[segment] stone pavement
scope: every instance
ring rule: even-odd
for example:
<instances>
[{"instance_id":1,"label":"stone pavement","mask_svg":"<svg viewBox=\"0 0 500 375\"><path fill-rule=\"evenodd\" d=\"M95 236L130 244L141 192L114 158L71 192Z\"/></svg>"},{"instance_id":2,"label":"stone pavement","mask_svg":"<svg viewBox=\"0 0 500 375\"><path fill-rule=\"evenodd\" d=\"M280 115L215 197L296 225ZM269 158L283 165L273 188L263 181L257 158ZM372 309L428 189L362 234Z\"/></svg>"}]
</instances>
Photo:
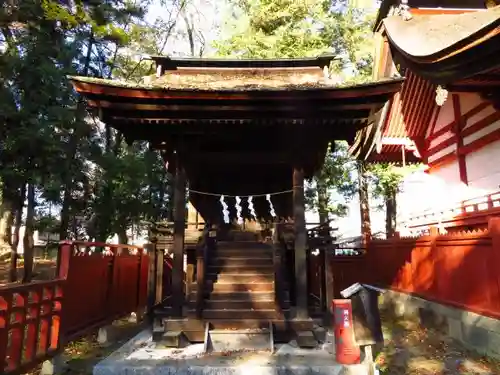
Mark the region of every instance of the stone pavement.
<instances>
[{"instance_id":1,"label":"stone pavement","mask_svg":"<svg viewBox=\"0 0 500 375\"><path fill-rule=\"evenodd\" d=\"M324 347L309 350L297 348L291 344L276 345L274 353L250 351L227 352L204 354L203 344L195 344L182 349L164 348L157 348L150 331L146 329L137 335L109 357L97 364L94 368L93 375L174 375L278 375L340 375L355 374L364 375L368 373L366 365L345 366L337 364L331 351Z\"/></svg>"}]
</instances>

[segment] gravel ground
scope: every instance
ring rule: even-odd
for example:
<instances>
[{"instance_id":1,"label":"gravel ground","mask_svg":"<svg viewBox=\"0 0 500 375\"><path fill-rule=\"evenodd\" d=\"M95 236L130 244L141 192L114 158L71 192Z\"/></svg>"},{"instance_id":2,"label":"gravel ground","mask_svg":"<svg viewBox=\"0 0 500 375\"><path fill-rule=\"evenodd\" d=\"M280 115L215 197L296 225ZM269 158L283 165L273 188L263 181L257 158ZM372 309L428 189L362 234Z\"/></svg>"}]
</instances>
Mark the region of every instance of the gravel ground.
<instances>
[{"instance_id":1,"label":"gravel ground","mask_svg":"<svg viewBox=\"0 0 500 375\"><path fill-rule=\"evenodd\" d=\"M457 374L500 375L500 361L486 358L474 352L468 350L451 339L435 330L425 329L414 322L402 319L397 320L384 318L384 325L385 347L378 355L376 359L382 374L399 375L412 375Z\"/></svg>"}]
</instances>

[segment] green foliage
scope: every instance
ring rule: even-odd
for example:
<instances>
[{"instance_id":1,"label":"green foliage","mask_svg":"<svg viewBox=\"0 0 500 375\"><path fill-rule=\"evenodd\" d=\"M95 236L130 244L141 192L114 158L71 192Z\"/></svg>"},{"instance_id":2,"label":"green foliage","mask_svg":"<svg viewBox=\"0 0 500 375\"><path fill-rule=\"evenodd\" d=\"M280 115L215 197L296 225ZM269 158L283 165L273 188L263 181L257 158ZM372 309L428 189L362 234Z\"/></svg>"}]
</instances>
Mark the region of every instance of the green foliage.
<instances>
[{"instance_id":1,"label":"green foliage","mask_svg":"<svg viewBox=\"0 0 500 375\"><path fill-rule=\"evenodd\" d=\"M102 125L88 114L81 100L75 94L67 79L68 75L80 74L101 77L113 77L115 70L120 76L133 75L135 63L125 58L127 54L124 47L142 43L134 30L142 28L141 20L149 1L109 0L77 1L71 5L55 0L38 0L30 2L11 2L0 9L0 102L0 158L1 203L18 210L17 203L24 200L21 188L28 183L35 186L37 192L35 229L59 233L64 238L85 236L105 240L114 233L124 233L129 226L147 218L165 217L168 199L167 180L162 159L157 152L149 151L147 143L139 143L130 148L125 145L121 136L106 131ZM96 222L102 223L102 229L97 233ZM62 208L61 219L53 216ZM148 39L147 33L142 35L143 41Z\"/></svg>"},{"instance_id":2,"label":"green foliage","mask_svg":"<svg viewBox=\"0 0 500 375\"><path fill-rule=\"evenodd\" d=\"M235 4L236 17L227 23L226 27L233 30L230 36L214 43L220 56L235 56L260 58L314 56L331 51L331 37L324 27L333 20L328 12L328 1L263 0L247 0Z\"/></svg>"},{"instance_id":3,"label":"green foliage","mask_svg":"<svg viewBox=\"0 0 500 375\"><path fill-rule=\"evenodd\" d=\"M396 196L396 194L400 192L402 182L408 175L418 170L422 166L419 164L414 164L403 167L387 163L382 163L369 165L367 172L368 172L369 183L372 188L372 194L375 199L385 199Z\"/></svg>"},{"instance_id":4,"label":"green foliage","mask_svg":"<svg viewBox=\"0 0 500 375\"><path fill-rule=\"evenodd\" d=\"M348 213L346 202L352 199L357 191L357 186L356 181L353 176L356 166L355 162L350 156L348 152L348 146L346 142L338 141L328 150L323 167L313 179L306 189L306 203L309 209L317 211L327 216L343 216Z\"/></svg>"},{"instance_id":5,"label":"green foliage","mask_svg":"<svg viewBox=\"0 0 500 375\"><path fill-rule=\"evenodd\" d=\"M295 1L291 0L236 0L232 2L234 15L227 20L222 37L213 44L219 56L236 56L250 58L315 57L325 53L334 53L340 58L331 69L338 74L344 69L350 70L349 76L344 78L358 82L367 81L371 75L373 45L371 27L374 15L351 7L350 2L342 1L316 0Z\"/></svg>"}]
</instances>

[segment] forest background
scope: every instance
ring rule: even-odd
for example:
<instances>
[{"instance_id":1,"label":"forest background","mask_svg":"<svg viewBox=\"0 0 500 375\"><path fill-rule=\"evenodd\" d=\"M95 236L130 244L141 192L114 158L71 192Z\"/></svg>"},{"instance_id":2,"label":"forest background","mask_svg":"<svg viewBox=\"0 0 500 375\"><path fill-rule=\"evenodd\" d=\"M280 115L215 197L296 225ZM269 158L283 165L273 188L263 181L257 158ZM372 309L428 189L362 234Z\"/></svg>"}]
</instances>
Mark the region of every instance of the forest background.
<instances>
[{"instance_id":1,"label":"forest background","mask_svg":"<svg viewBox=\"0 0 500 375\"><path fill-rule=\"evenodd\" d=\"M25 258L32 257L34 244L33 233L37 230L58 239L86 239L104 242L115 235L120 243L132 242L145 228L145 223L167 219L170 213L171 177L166 172L160 155L143 141L127 146L121 134L106 126L86 111L85 104L74 92L68 80L67 75L81 75L112 79L123 79L137 82L154 71L153 63L146 56L160 54L173 56L262 58L318 56L323 53L334 53L340 58L329 68L339 83L357 83L370 81L373 58L372 24L377 6L370 1L320 0L37 0L30 1L8 0L0 7L0 256L17 258L15 251L22 240ZM346 143L336 142L326 157L324 168L308 184L307 194L309 210L317 213L321 221L347 216L349 205L358 192L360 164L349 157ZM373 197L386 208L386 231L394 231L396 214L395 196L406 171L380 164L365 173Z\"/></svg>"}]
</instances>

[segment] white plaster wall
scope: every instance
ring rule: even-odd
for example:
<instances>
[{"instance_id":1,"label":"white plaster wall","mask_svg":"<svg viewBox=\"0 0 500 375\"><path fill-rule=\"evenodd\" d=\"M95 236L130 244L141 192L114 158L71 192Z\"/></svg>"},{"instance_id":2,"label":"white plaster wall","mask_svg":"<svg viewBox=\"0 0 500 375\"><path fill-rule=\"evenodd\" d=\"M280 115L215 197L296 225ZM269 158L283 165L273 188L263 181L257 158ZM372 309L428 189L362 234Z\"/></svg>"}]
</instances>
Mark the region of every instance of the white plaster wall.
<instances>
[{"instance_id":1,"label":"white plaster wall","mask_svg":"<svg viewBox=\"0 0 500 375\"><path fill-rule=\"evenodd\" d=\"M438 117L433 131L429 125L427 137L429 137L431 133L435 133L442 129L454 121L454 114L453 103L451 99L447 99L439 111ZM456 146L454 144L447 147L440 151L429 156L429 162L439 159L441 157L446 155L455 150ZM429 149L431 149L453 136L453 134L450 130L435 139L430 142Z\"/></svg>"},{"instance_id":2,"label":"white plaster wall","mask_svg":"<svg viewBox=\"0 0 500 375\"><path fill-rule=\"evenodd\" d=\"M398 210L401 218L403 219L417 213L427 210L439 210L447 208L462 200L475 196L465 184L461 183L458 172L458 167L457 163L451 163L431 174L421 171L413 173L406 177L402 184L401 191L398 197Z\"/></svg>"},{"instance_id":3,"label":"white plaster wall","mask_svg":"<svg viewBox=\"0 0 500 375\"><path fill-rule=\"evenodd\" d=\"M469 183L469 187L478 192L484 192L485 194L493 192L500 191L500 141L496 141L466 156L466 160ZM500 127L499 121L496 127Z\"/></svg>"}]
</instances>

